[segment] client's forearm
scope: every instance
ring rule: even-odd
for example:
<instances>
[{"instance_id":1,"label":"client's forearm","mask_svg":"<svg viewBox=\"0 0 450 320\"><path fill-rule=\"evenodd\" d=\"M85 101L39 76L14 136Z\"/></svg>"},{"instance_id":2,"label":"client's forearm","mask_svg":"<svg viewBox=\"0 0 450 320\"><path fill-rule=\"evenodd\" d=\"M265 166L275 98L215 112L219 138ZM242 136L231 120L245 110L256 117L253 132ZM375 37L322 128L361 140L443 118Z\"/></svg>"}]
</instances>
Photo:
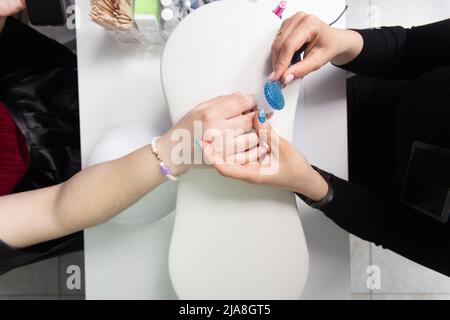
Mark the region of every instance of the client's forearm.
<instances>
[{"instance_id":1,"label":"client's forearm","mask_svg":"<svg viewBox=\"0 0 450 320\"><path fill-rule=\"evenodd\" d=\"M0 238L12 247L21 248L60 237L95 225L106 221L132 204L145 194L165 181L165 177L160 173L158 161L151 152L148 145L122 158L92 166L80 172L64 183L52 187L0 197Z\"/></svg>"},{"instance_id":2,"label":"client's forearm","mask_svg":"<svg viewBox=\"0 0 450 320\"><path fill-rule=\"evenodd\" d=\"M66 233L87 228L105 221L109 219L132 204L165 180L164 176L159 171L159 165L151 151L148 145L120 159L99 164L88 168L73 177L61 186L56 197L53 212L56 225Z\"/></svg>"},{"instance_id":3,"label":"client's forearm","mask_svg":"<svg viewBox=\"0 0 450 320\"><path fill-rule=\"evenodd\" d=\"M364 45L364 41L361 35L357 32L353 30L334 29L335 35L335 40L338 45L337 55L330 61L337 66L346 64L350 62L356 58L360 54L362 50Z\"/></svg>"}]
</instances>

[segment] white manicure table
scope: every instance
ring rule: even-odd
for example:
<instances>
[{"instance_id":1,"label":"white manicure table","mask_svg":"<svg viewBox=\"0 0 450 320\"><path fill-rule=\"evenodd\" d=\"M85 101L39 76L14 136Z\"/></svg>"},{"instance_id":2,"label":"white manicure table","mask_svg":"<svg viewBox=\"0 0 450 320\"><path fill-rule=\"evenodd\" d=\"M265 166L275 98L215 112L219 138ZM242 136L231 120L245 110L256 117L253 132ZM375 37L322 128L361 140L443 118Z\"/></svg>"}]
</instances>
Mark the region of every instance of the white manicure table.
<instances>
[{"instance_id":1,"label":"white manicure table","mask_svg":"<svg viewBox=\"0 0 450 320\"><path fill-rule=\"evenodd\" d=\"M79 79L82 160L84 165L98 141L113 127L134 120L145 121L156 132L163 132L171 126L170 117L162 89L160 75L160 62L162 47L150 50L137 46L128 47L119 44L98 26L89 20L89 1L78 0L77 40ZM85 231L85 277L87 299L177 299L169 274L169 250L175 214L173 212L156 222L134 226L110 221ZM343 178L347 178L347 149L345 73L329 65L302 80L295 120L294 143L312 163ZM301 222L309 251L309 275L301 299L350 299L350 262L348 234L335 225L321 213L313 210L297 199ZM287 17L300 10L314 14L325 21L333 21L345 7L345 0L290 0L283 16ZM260 0L259 5L267 7L269 11L274 9L278 0ZM337 25L345 27L345 16Z\"/></svg>"}]
</instances>

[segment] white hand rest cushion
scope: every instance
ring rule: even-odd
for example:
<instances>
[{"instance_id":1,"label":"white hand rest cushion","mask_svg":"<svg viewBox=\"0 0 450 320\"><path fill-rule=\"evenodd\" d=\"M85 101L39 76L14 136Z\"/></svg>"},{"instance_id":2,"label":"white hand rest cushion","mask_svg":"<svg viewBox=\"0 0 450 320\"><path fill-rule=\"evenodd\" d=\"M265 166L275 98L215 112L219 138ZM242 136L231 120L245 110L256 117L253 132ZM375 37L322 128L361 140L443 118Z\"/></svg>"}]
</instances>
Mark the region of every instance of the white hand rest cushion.
<instances>
[{"instance_id":1,"label":"white hand rest cushion","mask_svg":"<svg viewBox=\"0 0 450 320\"><path fill-rule=\"evenodd\" d=\"M122 124L111 129L104 135L91 152L86 162L87 167L103 162L116 159L126 155L144 146L148 145L152 136L160 135L160 132L151 128L148 123L141 121L131 121ZM177 183L166 182L145 195L124 211L111 219L110 221L124 226L136 228L147 226L167 215L175 208L176 193Z\"/></svg>"},{"instance_id":2,"label":"white hand rest cushion","mask_svg":"<svg viewBox=\"0 0 450 320\"><path fill-rule=\"evenodd\" d=\"M293 192L266 186L257 186L222 177L212 169L191 171L180 177L177 196L176 215L169 256L169 271L175 291L181 299L299 299L307 279L309 262L307 248ZM261 90L267 75L271 72L270 47L281 22L277 16L254 3L224 0L201 7L183 20L172 34L164 50L161 69L163 86L173 122L177 121L195 105L216 96L240 91L244 94L252 94ZM282 136L290 141L293 134L293 124L300 82L296 81L284 90L286 107L274 114L271 123Z\"/></svg>"}]
</instances>

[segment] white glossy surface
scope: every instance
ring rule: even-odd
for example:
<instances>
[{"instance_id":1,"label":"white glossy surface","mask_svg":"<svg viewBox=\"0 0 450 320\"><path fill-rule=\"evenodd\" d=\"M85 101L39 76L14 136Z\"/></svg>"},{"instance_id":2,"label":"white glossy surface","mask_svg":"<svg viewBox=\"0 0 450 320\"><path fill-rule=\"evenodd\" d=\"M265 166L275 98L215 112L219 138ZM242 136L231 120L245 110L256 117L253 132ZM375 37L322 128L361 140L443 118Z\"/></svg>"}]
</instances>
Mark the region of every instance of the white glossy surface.
<instances>
[{"instance_id":1,"label":"white glossy surface","mask_svg":"<svg viewBox=\"0 0 450 320\"><path fill-rule=\"evenodd\" d=\"M159 52L151 52L140 47L125 47L118 44L98 26L89 20L89 1L77 0L79 14L77 35L82 156L84 161L100 138L112 127L125 121L138 120L147 121L152 127L164 130L170 126L170 120L161 88L159 70ZM137 232L129 228L123 228L114 223L109 222L85 231L85 267L87 299L129 298L152 299L172 299L176 297L171 285L167 269L167 253L171 230L162 220ZM346 178L346 110L344 73L330 66L305 79L297 111L294 143L319 165L341 176ZM302 298L307 299L335 298L342 299L350 298L349 260L348 235L318 212L305 207L300 214L310 252L310 275ZM298 0L290 1L285 17L299 10L313 13L323 19L332 20L345 4L343 0ZM261 0L269 11L275 7L277 0ZM327 134L320 134L314 129L322 127ZM326 81L331 74L333 81ZM325 91L327 99L321 99Z\"/></svg>"},{"instance_id":2,"label":"white glossy surface","mask_svg":"<svg viewBox=\"0 0 450 320\"><path fill-rule=\"evenodd\" d=\"M84 167L88 167L99 163L119 158L149 144L149 137L159 136L164 133L151 128L148 123L140 121L130 121L115 127L108 131L97 144L90 154ZM177 184L170 181L167 181L144 196L124 211L111 219L110 221L126 226L135 227L147 225L156 221L170 213L175 209L176 193L176 188Z\"/></svg>"}]
</instances>

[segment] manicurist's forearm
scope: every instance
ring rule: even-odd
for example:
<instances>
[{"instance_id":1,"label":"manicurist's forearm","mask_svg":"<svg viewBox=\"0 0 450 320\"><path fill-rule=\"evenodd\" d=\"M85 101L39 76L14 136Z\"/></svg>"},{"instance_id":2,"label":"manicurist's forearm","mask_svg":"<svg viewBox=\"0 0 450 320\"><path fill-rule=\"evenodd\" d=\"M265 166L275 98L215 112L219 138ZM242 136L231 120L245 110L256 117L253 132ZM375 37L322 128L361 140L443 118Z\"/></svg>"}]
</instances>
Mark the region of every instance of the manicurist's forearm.
<instances>
[{"instance_id":1,"label":"manicurist's forearm","mask_svg":"<svg viewBox=\"0 0 450 320\"><path fill-rule=\"evenodd\" d=\"M364 44L362 36L357 32L352 30L334 29L335 39L338 46L338 54L330 61L337 66L346 64L354 60L361 52Z\"/></svg>"},{"instance_id":2,"label":"manicurist's forearm","mask_svg":"<svg viewBox=\"0 0 450 320\"><path fill-rule=\"evenodd\" d=\"M292 191L305 196L310 199L314 201L319 201L323 199L327 195L328 191L328 184L322 176L315 170L311 167L308 174L306 174L304 178L296 179L299 180L295 187Z\"/></svg>"}]
</instances>

